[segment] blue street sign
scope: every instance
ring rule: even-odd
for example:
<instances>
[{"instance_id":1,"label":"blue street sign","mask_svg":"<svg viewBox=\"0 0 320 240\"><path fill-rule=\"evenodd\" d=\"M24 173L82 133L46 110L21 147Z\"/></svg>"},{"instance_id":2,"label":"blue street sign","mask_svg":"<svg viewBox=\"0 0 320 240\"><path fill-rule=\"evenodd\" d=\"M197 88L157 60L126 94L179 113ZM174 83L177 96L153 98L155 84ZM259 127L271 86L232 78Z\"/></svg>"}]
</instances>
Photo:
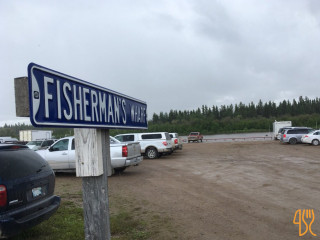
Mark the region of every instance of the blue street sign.
<instances>
[{"instance_id":1,"label":"blue street sign","mask_svg":"<svg viewBox=\"0 0 320 240\"><path fill-rule=\"evenodd\" d=\"M43 127L43 126L58 127L91 128L112 128L135 129L147 129L147 107L146 102L136 99L96 85L56 71L43 67L33 63L29 63L28 68L29 98L30 110L30 120L34 126Z\"/></svg>"}]
</instances>

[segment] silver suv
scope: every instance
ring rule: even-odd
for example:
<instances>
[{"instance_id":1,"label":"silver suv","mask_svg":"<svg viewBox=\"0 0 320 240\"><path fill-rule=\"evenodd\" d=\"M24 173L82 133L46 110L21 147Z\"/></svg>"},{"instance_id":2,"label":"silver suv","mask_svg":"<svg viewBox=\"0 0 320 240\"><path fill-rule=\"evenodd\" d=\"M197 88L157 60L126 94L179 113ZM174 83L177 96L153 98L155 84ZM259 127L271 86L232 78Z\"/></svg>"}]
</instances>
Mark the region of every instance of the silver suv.
<instances>
[{"instance_id":1,"label":"silver suv","mask_svg":"<svg viewBox=\"0 0 320 240\"><path fill-rule=\"evenodd\" d=\"M292 144L301 143L301 140L302 136L311 132L315 130L314 129L306 127L292 127L290 128L284 129L281 133L280 141L283 142Z\"/></svg>"},{"instance_id":2,"label":"silver suv","mask_svg":"<svg viewBox=\"0 0 320 240\"><path fill-rule=\"evenodd\" d=\"M141 153L148 157L148 158L153 159L161 157L164 154L171 154L173 150L172 141L170 136L168 132L152 132L148 133L136 133L120 134L114 137L118 140L122 142L128 142L132 141L139 142L141 146Z\"/></svg>"}]
</instances>

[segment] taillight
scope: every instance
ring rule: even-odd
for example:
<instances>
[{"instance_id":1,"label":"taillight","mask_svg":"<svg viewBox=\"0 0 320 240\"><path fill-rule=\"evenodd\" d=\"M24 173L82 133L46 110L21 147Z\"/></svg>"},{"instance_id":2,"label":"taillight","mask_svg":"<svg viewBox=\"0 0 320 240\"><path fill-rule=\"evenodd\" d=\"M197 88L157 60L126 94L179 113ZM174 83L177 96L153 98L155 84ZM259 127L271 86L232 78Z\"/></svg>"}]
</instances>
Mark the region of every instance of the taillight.
<instances>
[{"instance_id":1,"label":"taillight","mask_svg":"<svg viewBox=\"0 0 320 240\"><path fill-rule=\"evenodd\" d=\"M122 146L122 157L127 157L128 155L128 147L126 146Z\"/></svg>"},{"instance_id":2,"label":"taillight","mask_svg":"<svg viewBox=\"0 0 320 240\"><path fill-rule=\"evenodd\" d=\"M167 146L168 144L165 140L163 143L164 146Z\"/></svg>"},{"instance_id":3,"label":"taillight","mask_svg":"<svg viewBox=\"0 0 320 240\"><path fill-rule=\"evenodd\" d=\"M286 134L283 134L283 137L286 138Z\"/></svg>"},{"instance_id":4,"label":"taillight","mask_svg":"<svg viewBox=\"0 0 320 240\"><path fill-rule=\"evenodd\" d=\"M4 185L0 185L0 207L2 207L6 206L7 202L7 191L5 186Z\"/></svg>"},{"instance_id":5,"label":"taillight","mask_svg":"<svg viewBox=\"0 0 320 240\"><path fill-rule=\"evenodd\" d=\"M178 139L175 139L174 142L176 144L178 144Z\"/></svg>"}]
</instances>

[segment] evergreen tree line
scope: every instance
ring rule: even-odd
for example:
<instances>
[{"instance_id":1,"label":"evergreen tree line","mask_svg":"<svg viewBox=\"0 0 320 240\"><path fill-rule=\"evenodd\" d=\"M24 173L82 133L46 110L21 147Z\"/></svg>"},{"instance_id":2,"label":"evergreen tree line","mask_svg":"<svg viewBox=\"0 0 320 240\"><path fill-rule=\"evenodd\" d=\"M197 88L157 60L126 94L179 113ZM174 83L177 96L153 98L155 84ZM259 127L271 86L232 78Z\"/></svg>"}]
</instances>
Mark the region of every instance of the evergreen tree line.
<instances>
[{"instance_id":1,"label":"evergreen tree line","mask_svg":"<svg viewBox=\"0 0 320 240\"><path fill-rule=\"evenodd\" d=\"M320 98L312 99L300 96L298 101L294 99L291 101L285 100L277 104L271 101L264 103L260 99L257 105L252 102L248 104L243 103L217 106L209 107L205 105L198 109L189 111L187 110L183 111L171 110L167 113L153 114L152 119L149 123L149 130L154 131L162 131L177 132L181 134L187 134L192 131L200 131L204 134L233 133L242 132L256 132L261 131L265 132L272 131L272 124L275 120L280 121L291 120L293 125L298 126L305 126L318 128L318 121L320 124Z\"/></svg>"},{"instance_id":2,"label":"evergreen tree line","mask_svg":"<svg viewBox=\"0 0 320 240\"><path fill-rule=\"evenodd\" d=\"M275 120L280 121L284 121L291 120L294 126L305 126L317 129L320 122L320 98L310 99L306 97L299 97L298 102L294 99L290 102L289 100L285 100L277 104L271 101L264 103L260 100L257 105L252 102L246 105L242 103L237 104L223 105L219 107L215 106L209 107L205 105L198 109L189 111L185 110L183 111L171 110L167 113L153 114L152 119L148 121L148 130L135 130L135 132L155 132L159 131L176 132L181 135L185 135L192 131L199 131L204 134L240 133L241 132L267 132L272 131L272 124ZM0 136L9 136L19 138L19 131L34 129L53 130L53 137L58 138L73 135L73 129L67 128L36 128L31 125L21 124L7 125L0 127ZM120 133L133 132L133 130L110 130L110 135L113 136Z\"/></svg>"},{"instance_id":3,"label":"evergreen tree line","mask_svg":"<svg viewBox=\"0 0 320 240\"><path fill-rule=\"evenodd\" d=\"M297 116L307 114L320 114L320 99L318 98L312 100L306 97L304 98L300 96L298 102L294 98L292 102L285 100L281 102L277 105L276 103L270 101L264 104L260 99L258 104L255 104L252 102L246 105L241 102L239 104L221 105L220 107L216 106L209 107L203 104L202 107L195 110L187 111L189 110L182 111L172 110L168 113L159 112L161 113L159 115L155 113L153 114L152 121L154 123L164 123L171 122L177 120L179 121L184 120L191 120L194 118L208 118L214 119L221 120L225 118L230 118L232 119L237 118L242 119L262 117L263 118L275 118L285 116Z\"/></svg>"}]
</instances>

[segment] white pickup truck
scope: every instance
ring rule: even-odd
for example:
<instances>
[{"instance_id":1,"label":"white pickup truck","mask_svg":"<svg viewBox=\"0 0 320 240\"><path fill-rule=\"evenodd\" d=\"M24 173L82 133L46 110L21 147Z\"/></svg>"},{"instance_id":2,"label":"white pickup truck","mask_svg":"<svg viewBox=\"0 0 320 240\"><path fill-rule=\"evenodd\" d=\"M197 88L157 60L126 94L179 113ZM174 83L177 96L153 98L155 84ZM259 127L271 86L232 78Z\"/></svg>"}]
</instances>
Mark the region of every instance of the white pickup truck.
<instances>
[{"instance_id":1,"label":"white pickup truck","mask_svg":"<svg viewBox=\"0 0 320 240\"><path fill-rule=\"evenodd\" d=\"M153 159L161 157L163 155L167 154L171 154L173 151L173 147L172 140L168 132L150 132L148 133L134 133L120 134L115 136L116 139L122 142L129 142L133 141L135 142L139 142L141 146L141 153L143 154L150 159Z\"/></svg>"},{"instance_id":2,"label":"white pickup truck","mask_svg":"<svg viewBox=\"0 0 320 240\"><path fill-rule=\"evenodd\" d=\"M48 149L35 151L46 160L54 171L68 172L71 171L71 172L75 171L75 148L74 137L67 137L59 140L49 147ZM128 167L133 165L137 165L144 159L141 155L141 148L139 142L122 143L116 139L110 136L110 149L111 165L114 172L120 172L124 171Z\"/></svg>"}]
</instances>

